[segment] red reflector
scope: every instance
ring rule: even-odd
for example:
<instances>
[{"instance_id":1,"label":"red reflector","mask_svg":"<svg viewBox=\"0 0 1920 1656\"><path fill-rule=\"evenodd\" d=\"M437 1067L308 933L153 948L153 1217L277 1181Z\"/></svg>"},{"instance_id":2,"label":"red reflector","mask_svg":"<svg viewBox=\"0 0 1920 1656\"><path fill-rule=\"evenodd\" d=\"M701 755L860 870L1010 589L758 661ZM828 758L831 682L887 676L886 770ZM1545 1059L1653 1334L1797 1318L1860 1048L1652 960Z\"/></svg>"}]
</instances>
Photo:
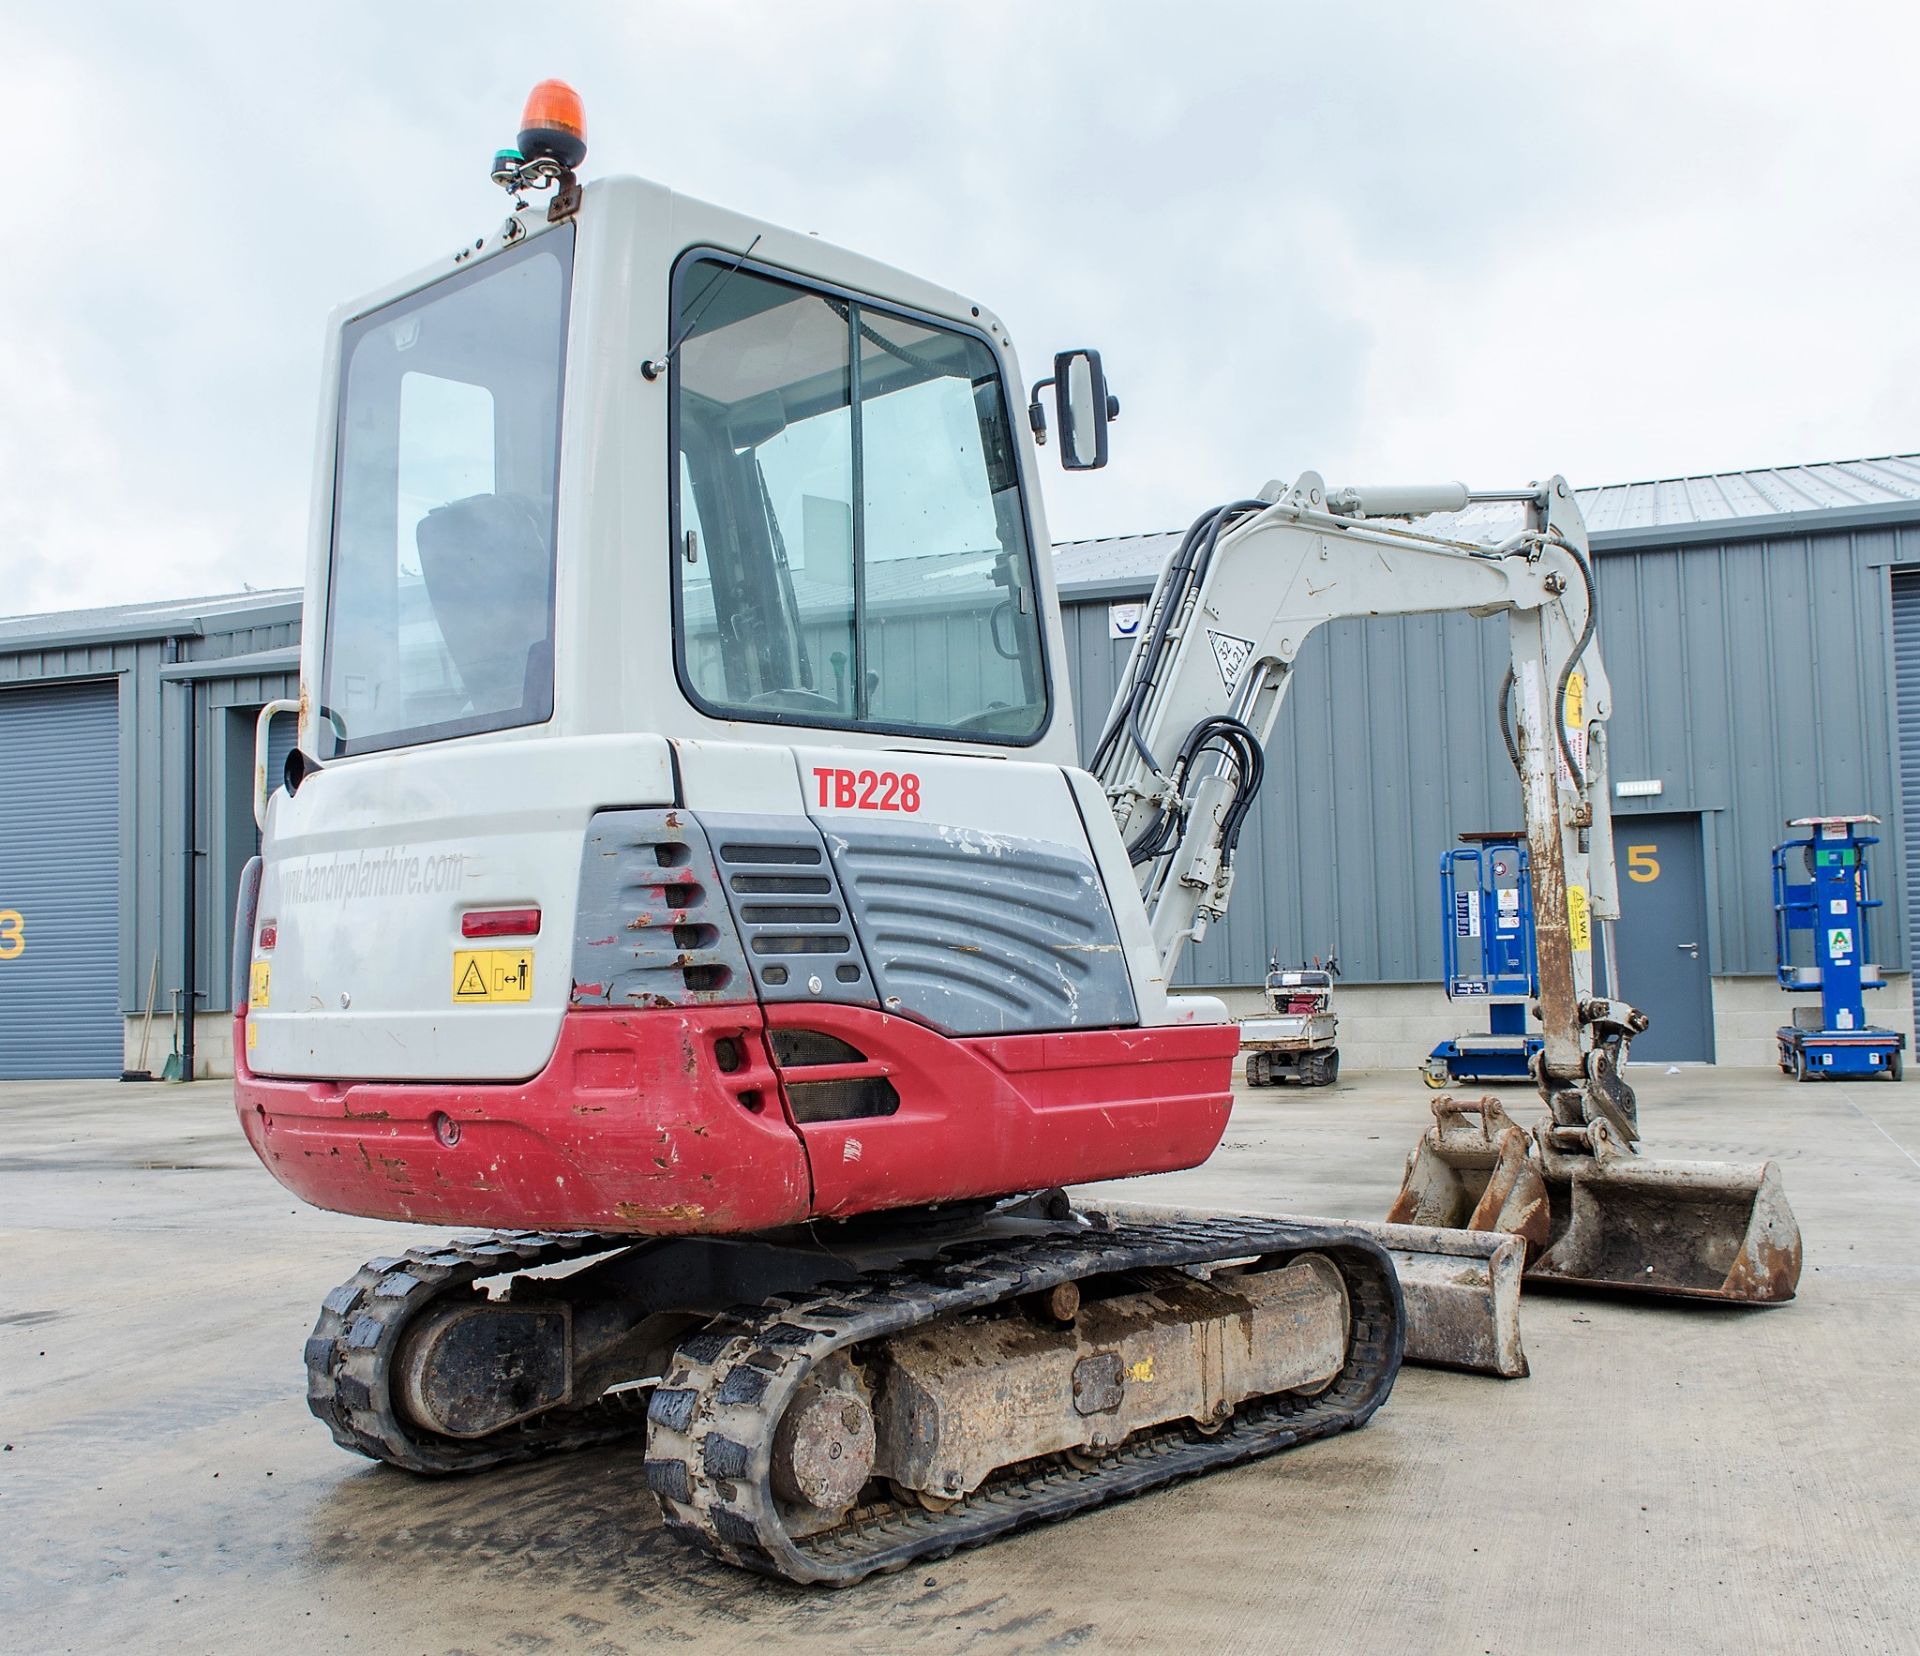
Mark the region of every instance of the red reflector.
<instances>
[{"instance_id":1,"label":"red reflector","mask_svg":"<svg viewBox=\"0 0 1920 1656\"><path fill-rule=\"evenodd\" d=\"M271 921L267 921L260 926L258 934L258 948L264 952L273 950L277 942L277 925Z\"/></svg>"},{"instance_id":2,"label":"red reflector","mask_svg":"<svg viewBox=\"0 0 1920 1656\"><path fill-rule=\"evenodd\" d=\"M462 935L469 938L536 935L540 930L541 912L537 907L467 912L462 917Z\"/></svg>"}]
</instances>

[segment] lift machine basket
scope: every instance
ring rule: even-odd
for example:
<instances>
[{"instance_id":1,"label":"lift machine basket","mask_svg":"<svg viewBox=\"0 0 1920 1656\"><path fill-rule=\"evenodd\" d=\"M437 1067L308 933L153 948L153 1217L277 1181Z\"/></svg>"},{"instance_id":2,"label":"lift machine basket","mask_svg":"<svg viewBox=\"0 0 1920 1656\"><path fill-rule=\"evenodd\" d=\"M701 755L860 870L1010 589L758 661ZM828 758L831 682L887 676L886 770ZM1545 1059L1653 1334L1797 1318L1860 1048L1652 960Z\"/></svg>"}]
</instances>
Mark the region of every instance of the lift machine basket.
<instances>
[{"instance_id":1,"label":"lift machine basket","mask_svg":"<svg viewBox=\"0 0 1920 1656\"><path fill-rule=\"evenodd\" d=\"M1772 857L1777 977L1787 992L1819 995L1819 1006L1795 1006L1792 1023L1777 1029L1780 1070L1804 1082L1818 1078L1884 1075L1897 1081L1903 1073L1904 1033L1868 1023L1862 992L1885 987L1878 966L1871 963L1868 911L1882 905L1870 892L1865 848L1878 843L1878 837L1861 831L1862 824L1878 824L1877 816L1859 815L1792 819L1788 826L1807 830L1807 835L1775 846ZM1795 934L1809 934L1811 962L1795 961ZM1807 879L1794 879L1796 862Z\"/></svg>"}]
</instances>

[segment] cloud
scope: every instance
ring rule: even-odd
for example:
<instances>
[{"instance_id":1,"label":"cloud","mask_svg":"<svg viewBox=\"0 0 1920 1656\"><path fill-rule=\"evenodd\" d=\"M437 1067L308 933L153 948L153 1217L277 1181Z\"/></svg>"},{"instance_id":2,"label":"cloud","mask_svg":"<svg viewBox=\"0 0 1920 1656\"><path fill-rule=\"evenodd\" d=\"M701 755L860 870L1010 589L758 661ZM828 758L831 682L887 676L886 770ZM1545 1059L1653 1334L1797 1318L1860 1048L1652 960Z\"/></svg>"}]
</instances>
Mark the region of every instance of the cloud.
<instances>
[{"instance_id":1,"label":"cloud","mask_svg":"<svg viewBox=\"0 0 1920 1656\"><path fill-rule=\"evenodd\" d=\"M500 216L484 169L533 78L567 74L587 96L594 172L637 171L977 293L1008 323L1031 374L1063 345L1101 346L1124 407L1109 471L1045 478L1052 531L1061 538L1181 525L1205 504L1312 466L1339 480L1457 476L1498 485L1559 469L1581 483L1920 447L1920 320L1909 300L1920 152L1903 77L1920 36L1911 8L1616 4L1607 7L1070 3L575 4L561 29L529 33L523 10L494 5L155 8L116 2L14 17L8 80L10 131L54 135L58 161L22 188L0 287L0 612L300 580L323 322L333 304L427 263Z\"/></svg>"}]
</instances>

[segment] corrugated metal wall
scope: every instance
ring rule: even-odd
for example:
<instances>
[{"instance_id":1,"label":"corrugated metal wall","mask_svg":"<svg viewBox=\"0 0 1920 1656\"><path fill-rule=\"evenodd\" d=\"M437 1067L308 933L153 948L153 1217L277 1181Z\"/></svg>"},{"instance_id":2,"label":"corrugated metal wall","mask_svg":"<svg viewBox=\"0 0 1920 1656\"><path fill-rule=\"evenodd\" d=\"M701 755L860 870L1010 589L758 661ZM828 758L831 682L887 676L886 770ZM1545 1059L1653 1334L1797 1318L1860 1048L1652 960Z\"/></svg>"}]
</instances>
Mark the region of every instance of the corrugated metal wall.
<instances>
[{"instance_id":1,"label":"corrugated metal wall","mask_svg":"<svg viewBox=\"0 0 1920 1656\"><path fill-rule=\"evenodd\" d=\"M0 689L0 1078L116 1077L122 1068L122 1031L117 992L119 944L118 685L110 679Z\"/></svg>"},{"instance_id":2,"label":"corrugated metal wall","mask_svg":"<svg viewBox=\"0 0 1920 1656\"><path fill-rule=\"evenodd\" d=\"M1901 842L1904 853L1909 959L1920 958L1920 939L1913 934L1920 925L1920 571L1894 574L1891 583L1899 758L1904 825ZM1920 1019L1920 978L1915 983L1916 1016ZM1883 877L1875 886L1883 893L1889 882Z\"/></svg>"},{"instance_id":3,"label":"corrugated metal wall","mask_svg":"<svg viewBox=\"0 0 1920 1656\"><path fill-rule=\"evenodd\" d=\"M180 980L184 798L181 780L190 697L196 741L198 848L203 856L198 892L196 983L203 1012L227 1007L226 935L231 926L231 882L252 847L231 843L226 748L239 721L220 716L225 709L246 710L274 698L297 695L297 672L280 668L222 674L217 662L296 647L301 629L296 605L270 600L257 609L198 622L183 618L176 663L168 663L168 640L160 634L32 648L16 642L0 653L0 688L103 678L119 685L117 830L120 942L116 991L123 1014L143 1009L152 962L159 960L158 1016L167 1013Z\"/></svg>"},{"instance_id":4,"label":"corrugated metal wall","mask_svg":"<svg viewBox=\"0 0 1920 1656\"><path fill-rule=\"evenodd\" d=\"M1701 811L1708 864L1711 961L1716 974L1772 972L1769 853L1791 815L1868 811L1895 825L1899 809L1893 749L1892 642L1887 565L1920 560L1920 529L1887 529L1599 553L1600 638L1614 689L1612 776L1663 781L1659 798L1614 803L1621 819L1645 811ZM1308 640L1276 736L1265 791L1250 821L1231 916L1188 956L1182 980L1205 985L1257 983L1272 949L1287 961L1335 949L1350 981L1438 981L1437 859L1459 831L1519 825L1519 795L1494 724L1493 697L1506 663L1505 619L1450 616L1334 623ZM1083 744L1096 737L1129 645L1108 637L1106 600L1067 609L1071 675ZM1873 940L1885 966L1907 967L1906 897L1891 868L1879 884L1888 902Z\"/></svg>"}]
</instances>

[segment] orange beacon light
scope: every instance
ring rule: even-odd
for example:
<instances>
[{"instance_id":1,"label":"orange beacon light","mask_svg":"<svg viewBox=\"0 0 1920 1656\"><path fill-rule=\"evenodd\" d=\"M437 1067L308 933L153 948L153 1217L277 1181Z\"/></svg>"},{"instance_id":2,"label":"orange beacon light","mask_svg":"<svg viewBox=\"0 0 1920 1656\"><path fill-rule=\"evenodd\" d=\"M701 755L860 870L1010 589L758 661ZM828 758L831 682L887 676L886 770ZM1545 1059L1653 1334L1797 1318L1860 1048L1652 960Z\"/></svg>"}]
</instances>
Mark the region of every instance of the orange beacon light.
<instances>
[{"instance_id":1,"label":"orange beacon light","mask_svg":"<svg viewBox=\"0 0 1920 1656\"><path fill-rule=\"evenodd\" d=\"M527 161L550 159L567 172L577 168L586 155L586 129L583 105L579 94L563 80L547 79L535 86L527 99L518 136L519 154Z\"/></svg>"}]
</instances>

